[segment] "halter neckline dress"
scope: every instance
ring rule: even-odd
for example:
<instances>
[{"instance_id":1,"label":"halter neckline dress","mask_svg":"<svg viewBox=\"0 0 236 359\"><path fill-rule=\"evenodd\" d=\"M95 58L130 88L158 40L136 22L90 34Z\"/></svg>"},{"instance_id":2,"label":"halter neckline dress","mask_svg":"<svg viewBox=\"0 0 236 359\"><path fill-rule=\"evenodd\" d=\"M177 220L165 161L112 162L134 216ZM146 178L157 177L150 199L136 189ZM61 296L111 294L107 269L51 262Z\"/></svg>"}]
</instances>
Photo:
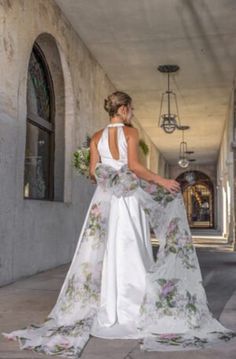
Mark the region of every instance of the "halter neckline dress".
<instances>
[{"instance_id":1,"label":"halter neckline dress","mask_svg":"<svg viewBox=\"0 0 236 359\"><path fill-rule=\"evenodd\" d=\"M139 311L145 292L146 274L148 270L154 262L150 237L150 231L147 217L144 210L136 198L132 196L118 198L114 195L111 196L111 208L109 216L109 223L107 237L107 244L105 252L102 273L101 296L101 301L100 308L91 332L92 335L104 338L138 338L142 335L137 331L137 322L139 318ZM98 144L98 150L103 164L111 166L117 170L127 163L127 143L123 129L124 123L115 123L107 125L103 132ZM117 141L119 149L119 160L113 159L109 148L108 139L108 127L117 127Z\"/></svg>"}]
</instances>

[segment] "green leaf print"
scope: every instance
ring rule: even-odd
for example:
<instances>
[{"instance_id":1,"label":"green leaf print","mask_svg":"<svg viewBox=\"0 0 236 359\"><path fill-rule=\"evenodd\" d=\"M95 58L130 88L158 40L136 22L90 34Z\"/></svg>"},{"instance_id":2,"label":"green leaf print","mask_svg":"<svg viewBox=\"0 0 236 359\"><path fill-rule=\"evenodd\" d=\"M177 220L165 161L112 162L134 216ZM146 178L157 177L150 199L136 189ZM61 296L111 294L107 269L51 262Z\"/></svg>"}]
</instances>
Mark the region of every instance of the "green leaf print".
<instances>
[{"instance_id":1,"label":"green leaf print","mask_svg":"<svg viewBox=\"0 0 236 359\"><path fill-rule=\"evenodd\" d=\"M61 304L61 309L63 312L70 311L79 301L81 306L85 306L92 303L97 302L99 298L99 288L100 283L96 278L96 273L92 273L90 268L90 264L87 262L85 262L80 265L82 270L76 277L74 273L68 281L67 287L65 292L65 296Z\"/></svg>"},{"instance_id":2,"label":"green leaf print","mask_svg":"<svg viewBox=\"0 0 236 359\"><path fill-rule=\"evenodd\" d=\"M91 246L95 249L104 244L104 241L106 233L106 221L103 215L102 216L101 204L99 201L98 203L94 203L91 208L89 215L87 226L84 233L82 241L90 241L92 242Z\"/></svg>"}]
</instances>

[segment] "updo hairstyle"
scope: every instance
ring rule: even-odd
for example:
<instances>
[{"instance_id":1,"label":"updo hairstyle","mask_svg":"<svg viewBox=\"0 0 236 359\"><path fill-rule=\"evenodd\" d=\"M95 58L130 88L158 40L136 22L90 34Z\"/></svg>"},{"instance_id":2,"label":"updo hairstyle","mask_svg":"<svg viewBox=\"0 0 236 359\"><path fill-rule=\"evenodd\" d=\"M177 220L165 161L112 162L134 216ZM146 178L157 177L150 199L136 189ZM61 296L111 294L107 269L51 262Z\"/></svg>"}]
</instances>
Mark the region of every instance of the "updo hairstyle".
<instances>
[{"instance_id":1,"label":"updo hairstyle","mask_svg":"<svg viewBox=\"0 0 236 359\"><path fill-rule=\"evenodd\" d=\"M120 106L124 105L127 106L131 104L132 100L132 99L129 95L124 92L118 91L117 91L106 97L108 98L104 100L104 108L108 113L110 117L117 115L117 112Z\"/></svg>"}]
</instances>

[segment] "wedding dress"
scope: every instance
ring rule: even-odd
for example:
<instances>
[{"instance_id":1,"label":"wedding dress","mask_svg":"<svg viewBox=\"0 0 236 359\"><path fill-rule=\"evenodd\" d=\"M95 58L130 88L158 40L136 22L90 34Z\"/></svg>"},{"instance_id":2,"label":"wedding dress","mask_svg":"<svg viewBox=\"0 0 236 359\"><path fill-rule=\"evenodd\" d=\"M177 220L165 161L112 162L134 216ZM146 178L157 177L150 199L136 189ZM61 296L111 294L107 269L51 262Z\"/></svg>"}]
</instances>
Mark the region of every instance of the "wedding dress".
<instances>
[{"instance_id":1,"label":"wedding dress","mask_svg":"<svg viewBox=\"0 0 236 359\"><path fill-rule=\"evenodd\" d=\"M236 336L236 333L226 328L212 316L209 310L196 252L192 240L181 192L173 195L162 187L138 178L127 166L127 144L123 129L124 124L109 124L104 130L98 144L98 149L101 160L96 166L97 186L88 209L73 258L55 305L43 323L38 325L30 324L25 328L2 334L8 339L18 340L21 348L63 357L78 358L82 352L91 335L103 338L140 339L141 350L157 351L190 350L202 348L228 341ZM117 126L117 140L119 151L119 160L113 159L109 144L108 131L111 126ZM156 261L153 258L150 237L150 226L160 243Z\"/></svg>"}]
</instances>

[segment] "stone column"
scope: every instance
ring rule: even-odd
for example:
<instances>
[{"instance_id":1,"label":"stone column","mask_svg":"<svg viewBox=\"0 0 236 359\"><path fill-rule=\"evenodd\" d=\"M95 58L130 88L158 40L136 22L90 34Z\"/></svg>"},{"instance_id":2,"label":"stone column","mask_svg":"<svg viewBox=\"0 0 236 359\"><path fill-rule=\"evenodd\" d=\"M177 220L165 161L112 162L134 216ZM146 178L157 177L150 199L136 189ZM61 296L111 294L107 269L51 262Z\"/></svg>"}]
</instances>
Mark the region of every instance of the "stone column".
<instances>
[{"instance_id":1,"label":"stone column","mask_svg":"<svg viewBox=\"0 0 236 359\"><path fill-rule=\"evenodd\" d=\"M235 229L236 224L235 220L236 216L236 212L235 214L236 208L236 90L235 88L233 95L233 141L231 145L231 148L233 152L233 174L234 178L232 192L233 190L234 207L234 211L232 214L233 218L233 246L235 252L236 250L236 242L235 238L236 228Z\"/></svg>"}]
</instances>

